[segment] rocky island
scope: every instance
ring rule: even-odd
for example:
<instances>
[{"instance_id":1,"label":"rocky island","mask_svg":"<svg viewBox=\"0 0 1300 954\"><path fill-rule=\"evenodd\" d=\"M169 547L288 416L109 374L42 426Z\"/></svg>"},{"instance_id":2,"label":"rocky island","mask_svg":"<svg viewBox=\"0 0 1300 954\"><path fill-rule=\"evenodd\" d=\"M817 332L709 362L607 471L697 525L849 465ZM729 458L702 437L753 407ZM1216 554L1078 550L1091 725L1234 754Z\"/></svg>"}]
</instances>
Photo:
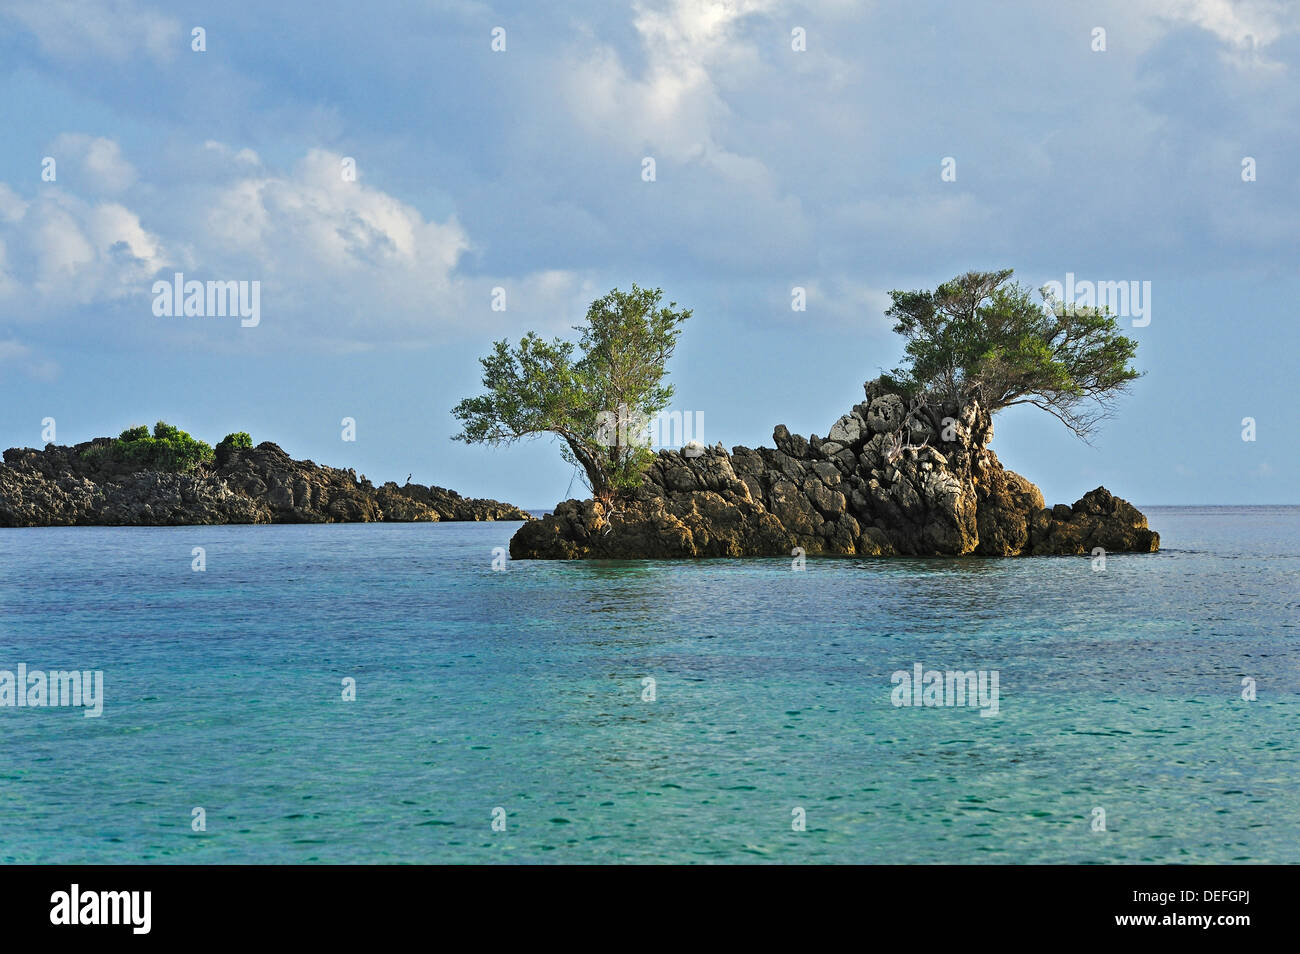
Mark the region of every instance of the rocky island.
<instances>
[{"instance_id":1,"label":"rocky island","mask_svg":"<svg viewBox=\"0 0 1300 954\"><path fill-rule=\"evenodd\" d=\"M510 554L516 559L735 557L791 554L796 546L808 554L876 556L1089 554L1099 547L1107 552L1156 552L1160 537L1136 508L1099 487L1072 504L1046 508L1040 489L1022 476L1004 468L988 445L993 435L992 415L978 403L926 405L895 392L884 378L865 383L865 399L836 421L825 438L796 436L779 424L773 434L776 448L693 448L687 451L661 451L646 471L642 485L610 502L566 500L551 514L522 526L511 539Z\"/></svg>"},{"instance_id":2,"label":"rocky island","mask_svg":"<svg viewBox=\"0 0 1300 954\"><path fill-rule=\"evenodd\" d=\"M200 449L178 466L120 449L147 445L155 451L166 438L150 438L146 429L138 428L132 438L100 438L73 446L48 445L44 449L14 448L4 451L0 475L0 527L96 525L153 526L290 523L532 520L522 509L495 500L466 498L445 488L389 482L377 487L354 472L293 459L274 443L226 440L215 450L170 427L167 432Z\"/></svg>"}]
</instances>

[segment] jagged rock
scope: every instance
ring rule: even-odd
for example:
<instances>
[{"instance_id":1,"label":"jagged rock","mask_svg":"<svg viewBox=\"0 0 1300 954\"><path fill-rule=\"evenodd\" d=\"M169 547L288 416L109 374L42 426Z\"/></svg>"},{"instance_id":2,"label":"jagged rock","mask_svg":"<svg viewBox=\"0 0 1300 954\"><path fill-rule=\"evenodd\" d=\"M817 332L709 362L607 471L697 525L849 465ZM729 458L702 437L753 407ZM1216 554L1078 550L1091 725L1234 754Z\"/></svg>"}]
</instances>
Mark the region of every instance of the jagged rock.
<instances>
[{"instance_id":1,"label":"jagged rock","mask_svg":"<svg viewBox=\"0 0 1300 954\"><path fill-rule=\"evenodd\" d=\"M1102 486L1087 493L1070 508L1071 513L1067 521L1056 517L1061 505L1049 511L1042 509L1030 526L1030 552L1036 554L1090 554L1097 548L1110 552L1156 552L1159 548L1159 535L1148 527L1146 517L1128 502L1114 496Z\"/></svg>"},{"instance_id":2,"label":"jagged rock","mask_svg":"<svg viewBox=\"0 0 1300 954\"><path fill-rule=\"evenodd\" d=\"M1040 490L1022 476L1005 469L987 445L993 434L991 417L980 405L913 407L881 379L864 385L867 400L834 422L827 439L805 441L779 424L772 434L777 449L734 447L730 456L718 446L693 459L671 451L661 452L637 490L609 507L596 501L566 501L551 515L523 526L509 547L513 558L631 558L788 555L795 546L809 553L869 556L1083 554L1093 550L1155 552L1160 539L1137 510L1100 487L1070 506L1046 509Z\"/></svg>"},{"instance_id":3,"label":"jagged rock","mask_svg":"<svg viewBox=\"0 0 1300 954\"><path fill-rule=\"evenodd\" d=\"M393 521L532 520L523 510L498 501L469 499L444 488L390 482L377 489L353 472L292 459L275 443L265 442L249 449L228 449L220 466L200 467L186 474L135 469L129 464L85 452L112 442L101 438L72 447L51 445L42 450L15 447L5 451L0 472L0 527L71 525L153 525L303 523Z\"/></svg>"},{"instance_id":4,"label":"jagged rock","mask_svg":"<svg viewBox=\"0 0 1300 954\"><path fill-rule=\"evenodd\" d=\"M833 425L828 436L828 440L843 445L855 445L862 439L862 420L851 414L847 414L840 417L838 421Z\"/></svg>"},{"instance_id":5,"label":"jagged rock","mask_svg":"<svg viewBox=\"0 0 1300 954\"><path fill-rule=\"evenodd\" d=\"M894 394L884 394L871 400L867 415L867 424L873 433L883 433L896 431L902 425L906 410L901 396Z\"/></svg>"},{"instance_id":6,"label":"jagged rock","mask_svg":"<svg viewBox=\"0 0 1300 954\"><path fill-rule=\"evenodd\" d=\"M711 447L699 458L686 458L674 450L661 452L659 466L650 468L645 484L609 507L599 501L564 501L548 517L525 524L528 533L516 533L510 544L511 556L516 558L545 553L551 558L620 558L632 555L650 558L735 557L761 553L789 553L790 535L778 519L751 498L747 484L735 476L727 452ZM697 483L718 488L687 493L663 493L662 474L683 466L698 468Z\"/></svg>"},{"instance_id":7,"label":"jagged rock","mask_svg":"<svg viewBox=\"0 0 1300 954\"><path fill-rule=\"evenodd\" d=\"M799 435L791 435L785 425L777 425L773 432L773 436L777 449L793 458L800 459L806 459L809 455L810 449L809 442Z\"/></svg>"}]
</instances>

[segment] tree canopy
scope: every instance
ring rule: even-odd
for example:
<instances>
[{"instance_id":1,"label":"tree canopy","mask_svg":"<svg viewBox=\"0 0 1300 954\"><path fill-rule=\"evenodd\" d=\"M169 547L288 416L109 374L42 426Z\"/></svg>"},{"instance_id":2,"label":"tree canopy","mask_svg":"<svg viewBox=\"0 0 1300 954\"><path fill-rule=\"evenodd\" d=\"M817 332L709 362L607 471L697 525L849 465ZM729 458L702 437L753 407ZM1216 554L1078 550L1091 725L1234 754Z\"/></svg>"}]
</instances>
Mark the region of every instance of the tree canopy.
<instances>
[{"instance_id":1,"label":"tree canopy","mask_svg":"<svg viewBox=\"0 0 1300 954\"><path fill-rule=\"evenodd\" d=\"M666 408L674 388L665 382L667 362L674 352L682 324L692 313L673 302L661 307L662 289L643 289L634 284L628 293L616 288L590 305L576 343L556 338L548 342L530 331L513 348L506 339L495 342L491 353L481 359L484 394L462 400L452 411L463 427L453 440L505 446L521 439L551 434L560 438L565 459L581 468L592 493L607 500L619 489L637 485L653 456L640 435L641 425Z\"/></svg>"},{"instance_id":2,"label":"tree canopy","mask_svg":"<svg viewBox=\"0 0 1300 954\"><path fill-rule=\"evenodd\" d=\"M1086 441L1101 421L1111 415L1115 399L1140 373L1131 365L1138 343L1121 334L1117 319L1106 310L1066 305L1042 289L1036 302L1028 288L1010 281L1013 270L965 273L929 291L893 291L886 316L895 320L894 331L905 337L907 365L891 372L896 383L915 394L960 404L975 398L992 412L1018 404L1031 404L1052 414Z\"/></svg>"}]
</instances>

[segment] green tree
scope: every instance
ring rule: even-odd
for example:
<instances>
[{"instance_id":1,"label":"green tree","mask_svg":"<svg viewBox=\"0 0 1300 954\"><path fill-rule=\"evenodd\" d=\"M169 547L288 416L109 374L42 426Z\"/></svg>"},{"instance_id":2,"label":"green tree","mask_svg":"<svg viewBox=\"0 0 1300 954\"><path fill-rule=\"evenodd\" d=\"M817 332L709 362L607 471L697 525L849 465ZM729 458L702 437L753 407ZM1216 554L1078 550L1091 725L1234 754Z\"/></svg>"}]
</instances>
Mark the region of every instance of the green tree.
<instances>
[{"instance_id":1,"label":"green tree","mask_svg":"<svg viewBox=\"0 0 1300 954\"><path fill-rule=\"evenodd\" d=\"M547 434L560 438L565 459L581 468L593 495L608 501L618 490L638 485L653 456L640 433L643 425L667 406L674 388L663 380L684 322L692 313L673 302L661 307L662 291L633 285L629 293L616 288L590 305L577 343L556 338L549 343L530 331L513 349L507 340L495 341L492 353L482 358L484 394L462 400L452 411L463 427L453 439L497 446Z\"/></svg>"},{"instance_id":2,"label":"green tree","mask_svg":"<svg viewBox=\"0 0 1300 954\"><path fill-rule=\"evenodd\" d=\"M895 320L894 331L904 336L907 365L891 373L896 384L921 397L959 403L975 399L992 412L1018 404L1030 404L1053 414L1082 439L1088 440L1100 422L1112 414L1115 399L1141 374L1131 365L1138 343L1121 334L1116 318L1105 309L1068 306L1041 290L1036 302L1028 288L1010 281L1011 268L992 272L969 272L938 286L934 291L893 291L886 316Z\"/></svg>"}]
</instances>

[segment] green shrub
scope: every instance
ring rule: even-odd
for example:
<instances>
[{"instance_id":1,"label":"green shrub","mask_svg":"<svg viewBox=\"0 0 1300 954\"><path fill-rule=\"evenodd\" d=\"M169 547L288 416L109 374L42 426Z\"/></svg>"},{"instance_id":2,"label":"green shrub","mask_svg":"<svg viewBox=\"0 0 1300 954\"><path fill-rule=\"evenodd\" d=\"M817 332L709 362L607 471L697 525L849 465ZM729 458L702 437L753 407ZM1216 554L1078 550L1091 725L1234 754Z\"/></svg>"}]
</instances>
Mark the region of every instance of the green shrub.
<instances>
[{"instance_id":1,"label":"green shrub","mask_svg":"<svg viewBox=\"0 0 1300 954\"><path fill-rule=\"evenodd\" d=\"M216 447L215 452L216 462L219 467L225 467L235 455L237 450L249 449L253 446L250 435L246 432L234 432L227 435Z\"/></svg>"},{"instance_id":2,"label":"green shrub","mask_svg":"<svg viewBox=\"0 0 1300 954\"><path fill-rule=\"evenodd\" d=\"M185 472L213 461L214 453L210 445L175 427L160 421L155 424L152 437L148 428L142 425L126 429L111 444L88 448L81 456L89 461L111 461L129 464L140 470L159 470L177 472Z\"/></svg>"},{"instance_id":3,"label":"green shrub","mask_svg":"<svg viewBox=\"0 0 1300 954\"><path fill-rule=\"evenodd\" d=\"M80 456L84 460L91 463L98 463L103 461L108 455L111 448L109 445L99 444L93 444L82 451Z\"/></svg>"}]
</instances>

